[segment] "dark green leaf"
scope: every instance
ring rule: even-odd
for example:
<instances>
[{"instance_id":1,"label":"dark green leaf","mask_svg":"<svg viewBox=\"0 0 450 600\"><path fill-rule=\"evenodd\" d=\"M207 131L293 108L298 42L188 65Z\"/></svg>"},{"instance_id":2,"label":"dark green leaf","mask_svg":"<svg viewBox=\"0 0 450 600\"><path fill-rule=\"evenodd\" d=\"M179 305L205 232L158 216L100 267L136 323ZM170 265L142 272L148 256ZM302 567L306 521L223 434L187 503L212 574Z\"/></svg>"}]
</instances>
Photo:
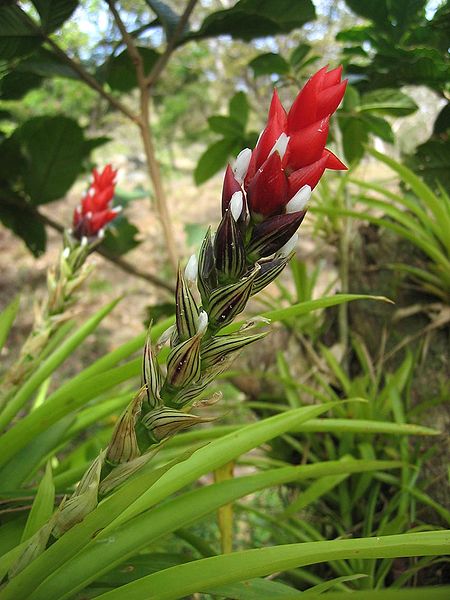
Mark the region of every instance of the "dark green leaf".
<instances>
[{"instance_id":1,"label":"dark green leaf","mask_svg":"<svg viewBox=\"0 0 450 600\"><path fill-rule=\"evenodd\" d=\"M43 42L43 38L37 29L33 28L27 20L26 14L22 9L15 5L7 6L0 6L0 60L9 60L23 56L31 52Z\"/></svg>"},{"instance_id":2,"label":"dark green leaf","mask_svg":"<svg viewBox=\"0 0 450 600\"><path fill-rule=\"evenodd\" d=\"M2 198L0 201L0 220L6 227L10 229L23 240L31 252L37 257L45 251L46 243L46 235L45 228L41 222L37 220L33 210L23 205L22 201L18 199L18 206L14 208L14 196L11 196L7 205Z\"/></svg>"},{"instance_id":3,"label":"dark green leaf","mask_svg":"<svg viewBox=\"0 0 450 600\"><path fill-rule=\"evenodd\" d=\"M433 130L433 134L437 135L439 134L446 133L450 128L450 103L447 103L440 112L435 121Z\"/></svg>"},{"instance_id":4,"label":"dark green leaf","mask_svg":"<svg viewBox=\"0 0 450 600\"><path fill-rule=\"evenodd\" d=\"M298 67L303 60L307 55L311 49L311 46L308 44L301 43L293 50L290 56L289 60L290 64L294 67Z\"/></svg>"},{"instance_id":5,"label":"dark green leaf","mask_svg":"<svg viewBox=\"0 0 450 600\"><path fill-rule=\"evenodd\" d=\"M115 219L113 224L106 229L105 238L102 243L101 247L107 251L109 255L116 256L120 256L130 251L140 244L140 241L135 236L140 232L134 225L130 223L126 217L120 216L119 218Z\"/></svg>"},{"instance_id":6,"label":"dark green leaf","mask_svg":"<svg viewBox=\"0 0 450 600\"><path fill-rule=\"evenodd\" d=\"M124 51L117 56L110 59L101 69L106 71L106 81L112 89L122 92L128 92L137 86L136 70L126 49ZM145 72L148 73L152 68L160 55L154 50L150 48L137 47L143 59Z\"/></svg>"},{"instance_id":7,"label":"dark green leaf","mask_svg":"<svg viewBox=\"0 0 450 600\"><path fill-rule=\"evenodd\" d=\"M243 91L239 91L232 97L229 103L229 113L232 118L240 123L244 129L247 125L248 119L249 107L247 97Z\"/></svg>"},{"instance_id":8,"label":"dark green leaf","mask_svg":"<svg viewBox=\"0 0 450 600\"><path fill-rule=\"evenodd\" d=\"M195 183L198 185L205 182L224 166L235 148L237 140L226 138L216 142L207 148L198 161L194 174Z\"/></svg>"},{"instance_id":9,"label":"dark green leaf","mask_svg":"<svg viewBox=\"0 0 450 600\"><path fill-rule=\"evenodd\" d=\"M360 111L366 111L377 112L383 114L398 116L404 116L415 112L418 108L415 102L409 96L397 89L389 89L378 89L364 94L361 98Z\"/></svg>"},{"instance_id":10,"label":"dark green leaf","mask_svg":"<svg viewBox=\"0 0 450 600\"><path fill-rule=\"evenodd\" d=\"M28 161L28 166L24 173L24 186L34 204L40 204L52 201L64 196L82 169L82 161L86 154L85 142L82 129L75 121L66 117L59 116L55 117L36 117L27 121L15 131L14 138L18 140L25 156Z\"/></svg>"},{"instance_id":11,"label":"dark green leaf","mask_svg":"<svg viewBox=\"0 0 450 600\"><path fill-rule=\"evenodd\" d=\"M145 0L148 5L156 15L162 26L165 32L166 36L166 40L169 40L172 36L178 24L180 18L178 14L169 6L165 3L160 0ZM185 30L187 29L185 26Z\"/></svg>"},{"instance_id":12,"label":"dark green leaf","mask_svg":"<svg viewBox=\"0 0 450 600\"><path fill-rule=\"evenodd\" d=\"M241 136L242 132L242 125L237 121L233 118L219 115L215 115L208 118L208 123L211 130L226 137L236 138Z\"/></svg>"},{"instance_id":13,"label":"dark green leaf","mask_svg":"<svg viewBox=\"0 0 450 600\"><path fill-rule=\"evenodd\" d=\"M29 57L20 62L16 70L23 73L31 73L45 77L62 77L79 80L78 74L57 56L51 51L45 48L40 48Z\"/></svg>"},{"instance_id":14,"label":"dark green leaf","mask_svg":"<svg viewBox=\"0 0 450 600\"><path fill-rule=\"evenodd\" d=\"M199 39L226 35L247 41L255 38L282 33L287 33L307 22L315 19L315 11L311 0L278 0L274 2L270 0L239 0L232 8L218 11L207 16L199 30L188 35L185 39Z\"/></svg>"},{"instance_id":15,"label":"dark green leaf","mask_svg":"<svg viewBox=\"0 0 450 600\"><path fill-rule=\"evenodd\" d=\"M41 85L42 77L33 73L25 73L17 71L12 71L4 76L0 81L0 98L3 100L17 100L21 98L31 90Z\"/></svg>"},{"instance_id":16,"label":"dark green leaf","mask_svg":"<svg viewBox=\"0 0 450 600\"><path fill-rule=\"evenodd\" d=\"M346 4L358 15L374 22L382 29L388 29L390 25L389 14L386 0L365 0L362 2L359 0L346 0Z\"/></svg>"},{"instance_id":17,"label":"dark green leaf","mask_svg":"<svg viewBox=\"0 0 450 600\"><path fill-rule=\"evenodd\" d=\"M41 22L41 26L46 33L50 33L58 28L71 16L78 4L78 0L32 0L33 3L40 16Z\"/></svg>"},{"instance_id":18,"label":"dark green leaf","mask_svg":"<svg viewBox=\"0 0 450 600\"><path fill-rule=\"evenodd\" d=\"M435 188L438 181L443 185L446 190L450 190L450 172L449 168L450 160L450 143L447 139L431 139L419 146L414 155L407 157L406 162L407 166L418 174L422 176L429 185Z\"/></svg>"},{"instance_id":19,"label":"dark green leaf","mask_svg":"<svg viewBox=\"0 0 450 600\"><path fill-rule=\"evenodd\" d=\"M343 142L345 157L349 163L358 162L362 157L364 153L364 145L368 139L368 131L366 126L362 119L352 117L340 120L343 138Z\"/></svg>"},{"instance_id":20,"label":"dark green leaf","mask_svg":"<svg viewBox=\"0 0 450 600\"><path fill-rule=\"evenodd\" d=\"M86 155L88 155L94 150L97 148L110 142L112 138L111 138L104 136L98 136L100 137L91 138L87 140L84 141L84 151Z\"/></svg>"},{"instance_id":21,"label":"dark green leaf","mask_svg":"<svg viewBox=\"0 0 450 600\"><path fill-rule=\"evenodd\" d=\"M289 65L285 59L281 55L274 53L266 53L258 56L251 61L250 60L249 66L253 71L255 78L263 75L280 74L285 74L289 72Z\"/></svg>"},{"instance_id":22,"label":"dark green leaf","mask_svg":"<svg viewBox=\"0 0 450 600\"><path fill-rule=\"evenodd\" d=\"M395 141L395 137L393 133L392 129L389 123L383 118L368 114L364 114L361 118L365 122L371 133L382 139L387 142L393 144Z\"/></svg>"}]
</instances>

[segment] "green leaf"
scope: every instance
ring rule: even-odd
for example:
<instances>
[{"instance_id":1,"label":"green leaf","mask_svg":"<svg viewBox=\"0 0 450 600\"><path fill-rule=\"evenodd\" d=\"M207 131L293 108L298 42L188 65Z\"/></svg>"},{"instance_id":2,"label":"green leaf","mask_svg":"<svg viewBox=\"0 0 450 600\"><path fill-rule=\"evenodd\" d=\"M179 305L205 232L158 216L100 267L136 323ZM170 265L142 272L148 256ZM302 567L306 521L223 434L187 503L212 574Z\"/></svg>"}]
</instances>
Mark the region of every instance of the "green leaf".
<instances>
[{"instance_id":1,"label":"green leaf","mask_svg":"<svg viewBox=\"0 0 450 600\"><path fill-rule=\"evenodd\" d=\"M359 162L363 156L366 148L364 146L368 139L368 130L363 120L356 117L351 117L349 118L341 118L339 121L341 126L343 141L344 152L346 160L350 163Z\"/></svg>"},{"instance_id":2,"label":"green leaf","mask_svg":"<svg viewBox=\"0 0 450 600\"><path fill-rule=\"evenodd\" d=\"M346 4L350 7L353 12L360 16L370 20L377 24L382 29L389 29L390 25L390 20L386 0L364 0L364 2L360 2L359 0L346 0Z\"/></svg>"},{"instance_id":3,"label":"green leaf","mask_svg":"<svg viewBox=\"0 0 450 600\"><path fill-rule=\"evenodd\" d=\"M397 89L378 89L362 95L359 110L364 111L377 112L383 114L395 116L405 116L415 112L418 108L417 104L406 94Z\"/></svg>"},{"instance_id":4,"label":"green leaf","mask_svg":"<svg viewBox=\"0 0 450 600\"><path fill-rule=\"evenodd\" d=\"M4 76L0 81L0 98L3 100L16 100L21 98L27 94L31 90L41 85L42 77L34 73L13 71Z\"/></svg>"},{"instance_id":5,"label":"green leaf","mask_svg":"<svg viewBox=\"0 0 450 600\"><path fill-rule=\"evenodd\" d=\"M136 69L126 49L117 56L113 56L99 69L106 72L106 83L113 89L124 93L129 92L137 86ZM159 53L150 48L142 47L136 47L143 60L144 66L144 70L146 74L152 69L159 57Z\"/></svg>"},{"instance_id":6,"label":"green leaf","mask_svg":"<svg viewBox=\"0 0 450 600\"><path fill-rule=\"evenodd\" d=\"M89 335L94 331L99 324L116 306L119 300L115 300L101 309L89 319L76 331L62 343L60 347L51 354L19 389L16 394L9 402L0 415L1 427L7 425L37 389L56 369L84 340ZM7 436L15 437L14 432L16 428L23 429L27 429L27 423L26 419L22 419L14 427L4 434L0 441L0 445L3 443L8 446ZM29 440L24 436L20 439L16 440L19 442L17 447L9 446L9 452L8 457L3 461L0 457L1 464L5 464L9 458L15 454L15 452L27 444ZM28 416L38 415L42 412L47 414L48 403L45 403ZM49 419L47 426L51 423Z\"/></svg>"},{"instance_id":7,"label":"green leaf","mask_svg":"<svg viewBox=\"0 0 450 600\"><path fill-rule=\"evenodd\" d=\"M20 62L16 68L16 71L22 73L32 73L44 77L62 77L77 80L79 80L79 75L72 68L53 52L45 48L41 47L30 56Z\"/></svg>"},{"instance_id":8,"label":"green leaf","mask_svg":"<svg viewBox=\"0 0 450 600\"><path fill-rule=\"evenodd\" d=\"M450 128L450 102L448 102L442 109L439 113L435 121L433 129L433 134L437 135L446 133Z\"/></svg>"},{"instance_id":9,"label":"green leaf","mask_svg":"<svg viewBox=\"0 0 450 600\"><path fill-rule=\"evenodd\" d=\"M167 569L140 579L118 589L99 596L102 600L121 600L125 597L129 600L174 600L211 587L253 577L260 577L274 573L312 564L356 557L360 559L387 558L418 556L430 556L449 553L450 545L450 531L437 531L387 536L374 538L350 539L301 543L255 549L194 561Z\"/></svg>"},{"instance_id":10,"label":"green leaf","mask_svg":"<svg viewBox=\"0 0 450 600\"><path fill-rule=\"evenodd\" d=\"M439 181L446 191L450 189L450 171L448 167L450 163L450 143L448 139L442 139L438 138L429 140L416 148L415 154L407 156L405 160L406 165L420 176L432 187L436 189Z\"/></svg>"},{"instance_id":11,"label":"green leaf","mask_svg":"<svg viewBox=\"0 0 450 600\"><path fill-rule=\"evenodd\" d=\"M9 334L11 328L15 320L20 304L20 297L21 296L17 295L0 314L0 352L3 347L6 341Z\"/></svg>"},{"instance_id":12,"label":"green leaf","mask_svg":"<svg viewBox=\"0 0 450 600\"><path fill-rule=\"evenodd\" d=\"M71 16L78 4L78 0L32 0L33 3L40 16L42 29L47 33L51 33L58 28Z\"/></svg>"},{"instance_id":13,"label":"green leaf","mask_svg":"<svg viewBox=\"0 0 450 600\"><path fill-rule=\"evenodd\" d=\"M168 5L160 0L144 0L150 8L151 8L158 18L165 32L167 42L171 38L178 24L180 18L178 14ZM187 29L187 24L184 29L184 34Z\"/></svg>"},{"instance_id":14,"label":"green leaf","mask_svg":"<svg viewBox=\"0 0 450 600\"><path fill-rule=\"evenodd\" d=\"M85 142L82 129L74 120L63 116L49 117L34 117L27 121L15 131L13 137L19 141L28 164L24 174L24 180L25 188L34 204L41 204L63 197L71 186L82 169L82 161L86 154Z\"/></svg>"},{"instance_id":15,"label":"green leaf","mask_svg":"<svg viewBox=\"0 0 450 600\"><path fill-rule=\"evenodd\" d=\"M23 240L27 247L32 253L36 257L41 255L45 251L47 238L45 227L36 217L34 210L30 207L20 198L15 198L12 191L7 203L3 198L0 198L0 220L4 226L10 229L19 237Z\"/></svg>"},{"instance_id":16,"label":"green leaf","mask_svg":"<svg viewBox=\"0 0 450 600\"><path fill-rule=\"evenodd\" d=\"M239 91L230 99L229 104L229 113L231 118L240 123L240 124L244 130L247 126L249 111L249 106L247 96L243 91ZM241 133L242 135L242 128Z\"/></svg>"},{"instance_id":17,"label":"green leaf","mask_svg":"<svg viewBox=\"0 0 450 600\"><path fill-rule=\"evenodd\" d=\"M430 600L447 600L450 590L450 586L444 586L439 585L430 587L432 586L402 589L397 589L391 588L372 590L364 590L364 600L423 600L423 598L430 598ZM348 600L348 592L338 592L332 591L326 593L326 595L321 594L308 593L307 600ZM353 593L359 595L357 591Z\"/></svg>"},{"instance_id":18,"label":"green leaf","mask_svg":"<svg viewBox=\"0 0 450 600\"><path fill-rule=\"evenodd\" d=\"M120 214L120 217L114 220L113 224L106 229L105 237L100 247L104 249L112 256L120 256L128 252L138 246L141 242L135 236L140 233L136 226L130 223L127 218Z\"/></svg>"},{"instance_id":19,"label":"green leaf","mask_svg":"<svg viewBox=\"0 0 450 600\"><path fill-rule=\"evenodd\" d=\"M0 60L8 61L25 55L31 52L43 42L43 38L40 32L36 29L28 22L26 13L15 4L7 5L3 4L0 8Z\"/></svg>"},{"instance_id":20,"label":"green leaf","mask_svg":"<svg viewBox=\"0 0 450 600\"><path fill-rule=\"evenodd\" d=\"M369 114L363 114L361 118L365 122L369 129L371 133L372 133L383 140L393 145L395 141L395 136L389 123L385 119Z\"/></svg>"},{"instance_id":21,"label":"green leaf","mask_svg":"<svg viewBox=\"0 0 450 600\"><path fill-rule=\"evenodd\" d=\"M214 143L206 149L206 150L201 156L196 166L194 173L194 178L196 185L200 185L209 179L221 169L226 163L236 146L236 139L225 138Z\"/></svg>"},{"instance_id":22,"label":"green leaf","mask_svg":"<svg viewBox=\"0 0 450 600\"><path fill-rule=\"evenodd\" d=\"M25 541L37 532L47 521L53 513L55 498L55 490L53 482L51 464L47 463L44 475L38 487L36 495L23 532L21 542Z\"/></svg>"},{"instance_id":23,"label":"green leaf","mask_svg":"<svg viewBox=\"0 0 450 600\"><path fill-rule=\"evenodd\" d=\"M271 0L240 0L231 8L218 11L207 16L199 30L188 35L184 39L199 39L224 35L230 35L235 38L247 41L255 38L289 32L302 26L307 22L315 19L315 12L313 4L310 0L279 0L275 3Z\"/></svg>"},{"instance_id":24,"label":"green leaf","mask_svg":"<svg viewBox=\"0 0 450 600\"><path fill-rule=\"evenodd\" d=\"M299 67L303 60L307 56L311 49L311 47L309 44L301 43L293 50L290 56L289 60L290 64L294 67Z\"/></svg>"},{"instance_id":25,"label":"green leaf","mask_svg":"<svg viewBox=\"0 0 450 600\"><path fill-rule=\"evenodd\" d=\"M238 121L233 118L219 115L215 115L208 118L208 123L211 130L226 137L232 138L234 140L242 135L242 126Z\"/></svg>"},{"instance_id":26,"label":"green leaf","mask_svg":"<svg viewBox=\"0 0 450 600\"><path fill-rule=\"evenodd\" d=\"M253 71L255 78L263 75L280 74L287 74L290 69L289 64L281 55L274 53L266 53L258 56L249 62L249 66Z\"/></svg>"}]
</instances>

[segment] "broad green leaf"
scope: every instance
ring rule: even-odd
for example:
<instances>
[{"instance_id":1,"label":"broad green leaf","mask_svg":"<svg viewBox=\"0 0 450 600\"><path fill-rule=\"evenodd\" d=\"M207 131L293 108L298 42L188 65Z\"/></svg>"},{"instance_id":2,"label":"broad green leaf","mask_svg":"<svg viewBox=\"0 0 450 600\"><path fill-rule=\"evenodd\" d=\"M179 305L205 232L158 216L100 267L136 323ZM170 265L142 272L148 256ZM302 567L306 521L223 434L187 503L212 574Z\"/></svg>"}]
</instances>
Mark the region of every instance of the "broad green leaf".
<instances>
[{"instance_id":1,"label":"broad green leaf","mask_svg":"<svg viewBox=\"0 0 450 600\"><path fill-rule=\"evenodd\" d=\"M58 28L71 16L78 4L78 0L31 0L40 15L42 29L47 33L51 33Z\"/></svg>"},{"instance_id":2,"label":"broad green leaf","mask_svg":"<svg viewBox=\"0 0 450 600\"><path fill-rule=\"evenodd\" d=\"M437 585L439 586L431 586L402 589L394 589L390 588L374 590L364 590L364 600L422 600L425 598L432 600L447 600L450 593L450 586ZM332 591L325 594L327 595L311 593L307 595L308 600L348 600L349 592L338 592Z\"/></svg>"},{"instance_id":3,"label":"broad green leaf","mask_svg":"<svg viewBox=\"0 0 450 600\"><path fill-rule=\"evenodd\" d=\"M20 297L18 294L0 314L0 350L2 349L6 341L11 328L14 322L19 308L20 302Z\"/></svg>"},{"instance_id":4,"label":"broad green leaf","mask_svg":"<svg viewBox=\"0 0 450 600\"><path fill-rule=\"evenodd\" d=\"M293 50L290 56L289 60L290 64L294 67L298 67L302 63L303 59L307 56L311 49L310 45L305 43L301 43Z\"/></svg>"},{"instance_id":5,"label":"broad green leaf","mask_svg":"<svg viewBox=\"0 0 450 600\"><path fill-rule=\"evenodd\" d=\"M42 82L42 77L34 73L26 72L20 72L16 70L9 73L2 77L0 81L0 98L3 100L16 100L20 99L33 89L40 86Z\"/></svg>"},{"instance_id":6,"label":"broad green leaf","mask_svg":"<svg viewBox=\"0 0 450 600\"><path fill-rule=\"evenodd\" d=\"M439 182L446 190L450 189L450 176L448 166L450 163L450 143L444 138L430 139L416 148L415 154L405 157L406 165L425 180L427 184L436 189Z\"/></svg>"},{"instance_id":7,"label":"broad green leaf","mask_svg":"<svg viewBox=\"0 0 450 600\"><path fill-rule=\"evenodd\" d=\"M12 191L8 196L7 203L3 197L0 203L0 220L2 224L23 240L27 247L34 256L38 257L45 251L47 238L45 227L37 218L33 208L27 204L20 198L16 197Z\"/></svg>"},{"instance_id":8,"label":"broad green leaf","mask_svg":"<svg viewBox=\"0 0 450 600\"><path fill-rule=\"evenodd\" d=\"M243 91L239 91L230 99L229 104L229 111L230 117L239 122L244 129L246 128L248 120L249 110L249 106L247 96ZM241 132L242 135L242 128Z\"/></svg>"},{"instance_id":9,"label":"broad green leaf","mask_svg":"<svg viewBox=\"0 0 450 600\"><path fill-rule=\"evenodd\" d=\"M362 559L420 556L430 556L450 552L450 531L414 533L373 538L349 539L293 544L243 551L200 560L173 567L131 583L116 590L98 596L103 600L121 600L125 597L129 600L173 600L203 590L207 587L238 581L251 577L258 577L302 566L330 561L355 557Z\"/></svg>"},{"instance_id":10,"label":"broad green leaf","mask_svg":"<svg viewBox=\"0 0 450 600\"><path fill-rule=\"evenodd\" d=\"M14 136L20 143L28 164L23 176L26 190L29 194L33 204L40 204L61 198L69 189L82 169L82 161L86 155L83 132L80 126L72 119L61 116L49 117L43 116L30 119L24 123L15 131Z\"/></svg>"},{"instance_id":11,"label":"broad green leaf","mask_svg":"<svg viewBox=\"0 0 450 600\"><path fill-rule=\"evenodd\" d=\"M344 152L346 160L350 163L358 162L364 154L365 150L365 145L368 139L368 129L363 120L355 116L351 117L342 117L338 120L341 126Z\"/></svg>"},{"instance_id":12,"label":"broad green leaf","mask_svg":"<svg viewBox=\"0 0 450 600\"><path fill-rule=\"evenodd\" d=\"M171 38L178 24L180 18L178 14L166 3L159 0L144 0L153 11L156 15L162 26L165 32L167 42ZM185 26L185 33L187 28L186 26Z\"/></svg>"},{"instance_id":13,"label":"broad green leaf","mask_svg":"<svg viewBox=\"0 0 450 600\"><path fill-rule=\"evenodd\" d=\"M201 155L194 172L194 179L196 184L199 185L205 182L221 169L226 163L228 159L235 149L238 141L235 139L225 138L214 143L206 149L206 151Z\"/></svg>"},{"instance_id":14,"label":"broad green leaf","mask_svg":"<svg viewBox=\"0 0 450 600\"><path fill-rule=\"evenodd\" d=\"M406 94L397 89L378 89L362 95L359 110L362 111L377 112L383 114L395 116L405 116L415 112L418 108L417 104Z\"/></svg>"},{"instance_id":15,"label":"broad green leaf","mask_svg":"<svg viewBox=\"0 0 450 600\"><path fill-rule=\"evenodd\" d=\"M110 87L114 90L125 93L130 91L137 86L137 80L135 67L129 55L127 50L123 50L118 56L114 56L107 61L99 70L106 72L106 81ZM148 74L159 58L159 53L150 48L142 47L137 48L143 59L145 73Z\"/></svg>"},{"instance_id":16,"label":"broad green leaf","mask_svg":"<svg viewBox=\"0 0 450 600\"><path fill-rule=\"evenodd\" d=\"M208 589L204 591L215 596L225 597L230 600L260 600L264 599L277 600L293 600L299 598L303 593L283 583L266 579L253 579L238 583L230 584L217 587L213 589Z\"/></svg>"},{"instance_id":17,"label":"broad green leaf","mask_svg":"<svg viewBox=\"0 0 450 600\"><path fill-rule=\"evenodd\" d=\"M238 121L233 118L219 115L215 115L208 118L208 123L211 130L226 137L237 138L241 137L242 131L242 126Z\"/></svg>"},{"instance_id":18,"label":"broad green leaf","mask_svg":"<svg viewBox=\"0 0 450 600\"><path fill-rule=\"evenodd\" d=\"M258 56L249 62L249 66L253 71L255 78L263 75L280 74L280 75L289 73L290 68L288 63L281 55L274 53L266 53Z\"/></svg>"},{"instance_id":19,"label":"broad green leaf","mask_svg":"<svg viewBox=\"0 0 450 600\"><path fill-rule=\"evenodd\" d=\"M395 137L393 133L392 129L389 123L384 119L380 117L375 116L371 114L363 114L361 117L368 127L371 133L375 135L385 141L392 144L395 142Z\"/></svg>"},{"instance_id":20,"label":"broad green leaf","mask_svg":"<svg viewBox=\"0 0 450 600\"><path fill-rule=\"evenodd\" d=\"M26 14L16 3L8 5L4 3L0 8L0 60L7 61L23 56L31 52L43 42L43 38L39 31L28 22Z\"/></svg>"},{"instance_id":21,"label":"broad green leaf","mask_svg":"<svg viewBox=\"0 0 450 600\"><path fill-rule=\"evenodd\" d=\"M47 463L44 475L38 487L37 492L22 535L21 542L25 541L34 535L47 521L53 513L55 500L55 488L53 483L51 463Z\"/></svg>"},{"instance_id":22,"label":"broad green leaf","mask_svg":"<svg viewBox=\"0 0 450 600\"><path fill-rule=\"evenodd\" d=\"M185 36L185 40L215 37L222 35L230 35L234 38L248 41L252 39L280 33L287 33L307 22L315 19L315 12L313 4L310 0L279 0L275 3L271 0L239 0L231 8L218 11L208 15L201 25L200 29Z\"/></svg>"},{"instance_id":23,"label":"broad green leaf","mask_svg":"<svg viewBox=\"0 0 450 600\"><path fill-rule=\"evenodd\" d=\"M15 72L24 73L32 73L41 77L62 77L77 80L79 79L79 75L68 65L60 58L50 50L45 48L40 48L30 56L21 61L17 67Z\"/></svg>"},{"instance_id":24,"label":"broad green leaf","mask_svg":"<svg viewBox=\"0 0 450 600\"><path fill-rule=\"evenodd\" d=\"M107 251L108 255L113 256L121 256L135 248L140 244L140 240L136 237L139 232L138 228L130 222L127 218L121 215L106 229L105 237L101 245L102 248Z\"/></svg>"},{"instance_id":25,"label":"broad green leaf","mask_svg":"<svg viewBox=\"0 0 450 600\"><path fill-rule=\"evenodd\" d=\"M353 12L362 17L371 20L375 23L382 29L390 28L390 21L386 0L366 0L362 3L358 0L346 0L346 4L351 8Z\"/></svg>"}]
</instances>

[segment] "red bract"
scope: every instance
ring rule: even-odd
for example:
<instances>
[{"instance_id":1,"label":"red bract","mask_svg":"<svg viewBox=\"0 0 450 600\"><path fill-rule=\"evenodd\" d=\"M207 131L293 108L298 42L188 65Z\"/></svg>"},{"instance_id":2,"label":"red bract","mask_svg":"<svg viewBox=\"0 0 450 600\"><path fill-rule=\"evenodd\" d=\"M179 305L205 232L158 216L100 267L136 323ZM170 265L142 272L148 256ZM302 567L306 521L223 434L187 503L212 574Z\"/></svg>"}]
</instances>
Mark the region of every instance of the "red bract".
<instances>
[{"instance_id":1,"label":"red bract","mask_svg":"<svg viewBox=\"0 0 450 600\"><path fill-rule=\"evenodd\" d=\"M73 218L73 227L72 234L78 239L86 238L89 242L94 238L102 238L105 226L114 219L121 210L121 206L112 208L111 205L115 190L115 180L117 173L109 163L100 174L95 167L92 172L93 180L88 189L79 206L75 208Z\"/></svg>"},{"instance_id":2,"label":"red bract","mask_svg":"<svg viewBox=\"0 0 450 600\"><path fill-rule=\"evenodd\" d=\"M240 190L245 193L250 214L266 217L302 209L300 201L295 200L286 208L288 204L305 185L308 192L317 185L325 169L344 170L345 166L332 152L325 148L328 134L330 118L340 103L345 92L347 81L341 81L342 66L329 71L324 67L311 77L299 93L288 114L284 109L274 89L267 124L250 156L244 152L238 157L233 172L229 166L226 174L223 191L222 206L226 209L233 193ZM247 163L249 167L243 175Z\"/></svg>"}]
</instances>

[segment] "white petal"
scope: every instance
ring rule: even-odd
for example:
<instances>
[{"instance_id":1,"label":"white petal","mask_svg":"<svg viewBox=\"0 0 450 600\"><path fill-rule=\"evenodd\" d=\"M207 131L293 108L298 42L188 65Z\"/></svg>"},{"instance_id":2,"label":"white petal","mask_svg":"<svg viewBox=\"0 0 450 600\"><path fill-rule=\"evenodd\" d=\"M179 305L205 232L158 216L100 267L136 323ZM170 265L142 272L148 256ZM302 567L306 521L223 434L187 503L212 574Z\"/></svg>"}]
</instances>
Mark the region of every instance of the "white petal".
<instances>
[{"instance_id":1,"label":"white petal","mask_svg":"<svg viewBox=\"0 0 450 600\"><path fill-rule=\"evenodd\" d=\"M308 202L310 198L312 191L310 185L306 185L301 188L297 192L286 205L286 213L292 213L300 211L304 209Z\"/></svg>"},{"instance_id":2,"label":"white petal","mask_svg":"<svg viewBox=\"0 0 450 600\"><path fill-rule=\"evenodd\" d=\"M160 337L157 342L157 347L159 348L163 346L171 338L172 334L176 327L176 325L173 325L164 331Z\"/></svg>"},{"instance_id":3,"label":"white petal","mask_svg":"<svg viewBox=\"0 0 450 600\"><path fill-rule=\"evenodd\" d=\"M295 233L282 247L278 252L277 254L281 257L287 257L296 247L299 238L298 233Z\"/></svg>"},{"instance_id":4,"label":"white petal","mask_svg":"<svg viewBox=\"0 0 450 600\"><path fill-rule=\"evenodd\" d=\"M208 326L208 315L205 310L201 310L198 316L197 323L197 333L202 334L205 332Z\"/></svg>"},{"instance_id":5,"label":"white petal","mask_svg":"<svg viewBox=\"0 0 450 600\"><path fill-rule=\"evenodd\" d=\"M86 247L87 246L89 242L87 237L86 236L82 236L81 241L81 245L82 247Z\"/></svg>"},{"instance_id":6,"label":"white petal","mask_svg":"<svg viewBox=\"0 0 450 600\"><path fill-rule=\"evenodd\" d=\"M252 152L249 148L245 148L245 149L241 151L237 157L233 167L233 171L236 179L238 182L242 183L247 173L249 164L251 158Z\"/></svg>"},{"instance_id":7,"label":"white petal","mask_svg":"<svg viewBox=\"0 0 450 600\"><path fill-rule=\"evenodd\" d=\"M283 158L287 148L288 143L290 139L290 137L288 136L283 132L279 137L272 148L269 154L269 156L276 151L279 153L281 158Z\"/></svg>"},{"instance_id":8,"label":"white petal","mask_svg":"<svg viewBox=\"0 0 450 600\"><path fill-rule=\"evenodd\" d=\"M236 192L234 192L231 198L229 206L233 217L236 222L242 213L243 205L243 194L240 190Z\"/></svg>"},{"instance_id":9,"label":"white petal","mask_svg":"<svg viewBox=\"0 0 450 600\"><path fill-rule=\"evenodd\" d=\"M70 255L70 248L67 246L66 246L63 251L62 254L63 259L67 260Z\"/></svg>"},{"instance_id":10,"label":"white petal","mask_svg":"<svg viewBox=\"0 0 450 600\"><path fill-rule=\"evenodd\" d=\"M193 283L196 281L198 272L198 263L197 258L195 254L193 254L189 259L187 265L186 265L184 274L187 281Z\"/></svg>"}]
</instances>

